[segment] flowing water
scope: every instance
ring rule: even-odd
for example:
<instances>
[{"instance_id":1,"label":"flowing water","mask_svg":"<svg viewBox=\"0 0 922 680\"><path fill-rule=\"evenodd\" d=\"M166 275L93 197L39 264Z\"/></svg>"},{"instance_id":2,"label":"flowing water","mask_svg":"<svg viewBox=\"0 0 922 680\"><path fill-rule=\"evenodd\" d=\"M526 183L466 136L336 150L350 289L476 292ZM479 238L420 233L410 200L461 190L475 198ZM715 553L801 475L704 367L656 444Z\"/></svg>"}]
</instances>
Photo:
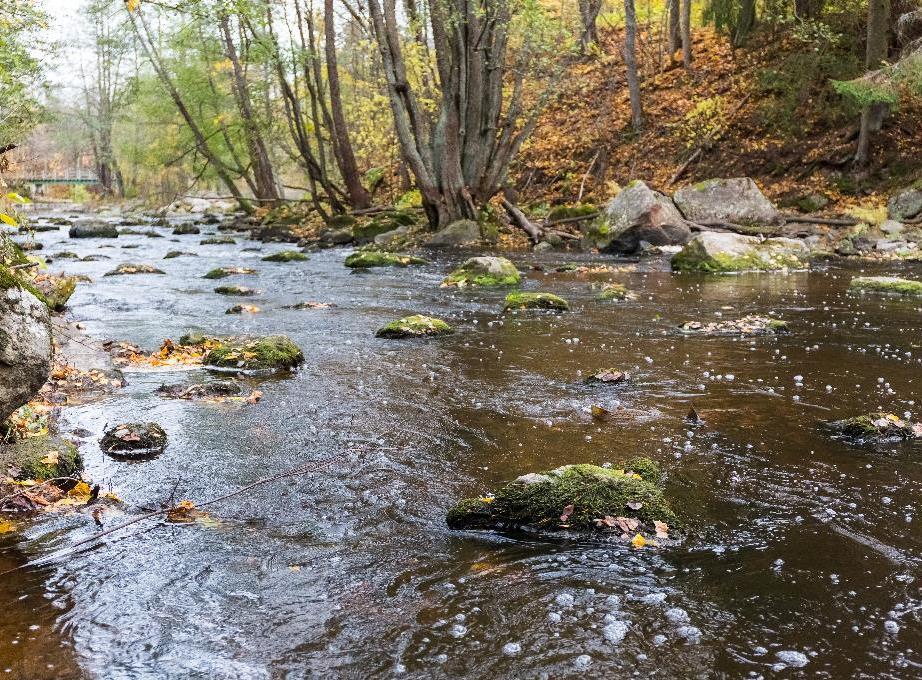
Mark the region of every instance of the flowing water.
<instances>
[{"instance_id":1,"label":"flowing water","mask_svg":"<svg viewBox=\"0 0 922 680\"><path fill-rule=\"evenodd\" d=\"M166 401L154 393L159 384L209 379L207 372L128 372L129 386L105 400L63 410L64 431L88 430L80 445L89 476L125 499L125 519L174 497L201 501L310 460L335 458L324 472L257 488L211 509L217 526L141 522L64 561L14 571L1 578L0 668L19 678L576 677L919 677L922 673L920 447L909 444L862 450L831 439L821 422L879 409L919 416L916 391L922 378L919 303L845 293L851 270L838 262L804 273L705 277L671 274L666 261L613 262L625 271L596 275L550 271L573 256L520 256L526 288L548 290L571 300L570 314L503 317L501 291L441 289L438 282L463 255L445 252L423 267L353 272L343 267L344 249L318 252L308 261L275 265L259 258L287 246L239 240L234 246L199 246L200 236L123 236L116 240L68 240L64 229L36 235L49 255L64 250L110 257L101 261L57 260L51 269L93 277L72 297L69 315L85 324L89 338L129 340L150 350L192 328L215 334L289 334L305 352L306 364L291 377L247 378L266 395L258 405ZM455 499L485 493L519 474L577 462L614 463L638 454L654 457L667 473L667 492L695 529L681 548L636 550L617 541L553 541L530 536L448 531L443 516ZM44 518L20 535L3 536L0 569L43 557L97 531L88 512ZM107 423L156 420L169 432L169 448L156 460L123 463L103 456L96 443ZM681 321L728 319L751 313L771 314L790 321L790 335L746 339L682 337L673 330ZM374 329L406 313L432 313L458 326L454 336L425 342L375 340ZM218 296L202 274L219 265L253 266L259 274L222 280L258 288L259 314L232 316L223 312L240 299ZM641 294L635 302L598 303L590 282L620 281ZM629 371L631 384L612 388L587 387L580 372L607 367ZM101 276L124 261L154 263L168 275ZM920 265L865 266L865 270L920 276ZM625 408L607 423L592 420L591 405ZM331 309L282 309L303 299L334 303ZM695 428L683 420L692 403L705 421ZM198 256L162 260L171 248L195 252Z\"/></svg>"}]
</instances>

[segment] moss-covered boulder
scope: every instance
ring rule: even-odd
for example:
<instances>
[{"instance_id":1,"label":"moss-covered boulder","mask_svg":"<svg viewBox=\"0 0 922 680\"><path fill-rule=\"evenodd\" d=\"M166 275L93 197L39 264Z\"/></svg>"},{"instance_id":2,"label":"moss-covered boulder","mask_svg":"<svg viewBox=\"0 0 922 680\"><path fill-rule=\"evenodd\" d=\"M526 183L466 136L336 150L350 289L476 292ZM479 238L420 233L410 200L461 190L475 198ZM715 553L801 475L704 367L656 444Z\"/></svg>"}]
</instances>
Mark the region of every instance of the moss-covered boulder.
<instances>
[{"instance_id":1,"label":"moss-covered boulder","mask_svg":"<svg viewBox=\"0 0 922 680\"><path fill-rule=\"evenodd\" d=\"M221 295L232 296L238 296L247 297L256 295L258 291L249 287L232 285L220 286L214 288L214 292Z\"/></svg>"},{"instance_id":2,"label":"moss-covered boulder","mask_svg":"<svg viewBox=\"0 0 922 680\"><path fill-rule=\"evenodd\" d=\"M299 251L293 250L285 250L262 257L262 261L281 263L286 263L298 261L305 261L309 259L307 255Z\"/></svg>"},{"instance_id":3,"label":"moss-covered boulder","mask_svg":"<svg viewBox=\"0 0 922 680\"><path fill-rule=\"evenodd\" d=\"M416 214L411 211L387 210L372 217L357 221L352 228L353 237L357 242L366 243L374 240L376 236L393 231L402 226L412 226L416 224L417 220Z\"/></svg>"},{"instance_id":4,"label":"moss-covered boulder","mask_svg":"<svg viewBox=\"0 0 922 680\"><path fill-rule=\"evenodd\" d=\"M219 236L215 237L211 237L200 240L200 245L229 245L236 244L236 240L232 237L226 236Z\"/></svg>"},{"instance_id":5,"label":"moss-covered boulder","mask_svg":"<svg viewBox=\"0 0 922 680\"><path fill-rule=\"evenodd\" d=\"M0 448L0 474L19 480L32 480L36 481L76 477L83 468L83 462L75 445L71 442L56 436L44 435L46 436L28 437Z\"/></svg>"},{"instance_id":6,"label":"moss-covered boulder","mask_svg":"<svg viewBox=\"0 0 922 680\"><path fill-rule=\"evenodd\" d=\"M289 338L283 334L258 338L233 338L221 341L207 352L204 358L204 363L209 366L247 370L282 369L291 369L303 363L304 356L300 348Z\"/></svg>"},{"instance_id":7,"label":"moss-covered boulder","mask_svg":"<svg viewBox=\"0 0 922 680\"><path fill-rule=\"evenodd\" d=\"M463 287L467 286L490 287L511 286L518 285L521 280L521 275L512 262L502 257L483 256L468 259L442 282L442 286L454 286Z\"/></svg>"},{"instance_id":8,"label":"moss-covered boulder","mask_svg":"<svg viewBox=\"0 0 922 680\"><path fill-rule=\"evenodd\" d=\"M701 232L694 237L681 251L673 256L671 263L673 270L710 273L729 273L749 271L774 271L788 269L798 269L806 267L809 256L809 249L802 241L788 238L773 238L762 240L756 237L723 232Z\"/></svg>"},{"instance_id":9,"label":"moss-covered boulder","mask_svg":"<svg viewBox=\"0 0 922 680\"><path fill-rule=\"evenodd\" d=\"M345 266L350 268L357 269L392 266L405 267L412 265L425 264L429 262L423 258L404 254L379 251L368 251L362 250L349 255L345 260Z\"/></svg>"},{"instance_id":10,"label":"moss-covered boulder","mask_svg":"<svg viewBox=\"0 0 922 680\"><path fill-rule=\"evenodd\" d=\"M440 319L417 314L405 317L389 323L378 330L375 335L380 338L397 339L439 336L453 333L454 329L448 324Z\"/></svg>"},{"instance_id":11,"label":"moss-covered boulder","mask_svg":"<svg viewBox=\"0 0 922 680\"><path fill-rule=\"evenodd\" d=\"M548 223L557 222L561 220L571 220L576 218L593 216L600 211L595 205L582 203L577 203L568 205L559 205L554 207L549 211L546 219Z\"/></svg>"},{"instance_id":12,"label":"moss-covered boulder","mask_svg":"<svg viewBox=\"0 0 922 680\"><path fill-rule=\"evenodd\" d=\"M123 263L118 265L111 271L106 273L105 276L135 275L140 274L152 274L163 275L165 272L151 265L142 263Z\"/></svg>"},{"instance_id":13,"label":"moss-covered boulder","mask_svg":"<svg viewBox=\"0 0 922 680\"><path fill-rule=\"evenodd\" d=\"M70 238L118 238L119 234L118 230L114 225L103 223L79 223L70 227L69 232Z\"/></svg>"},{"instance_id":14,"label":"moss-covered boulder","mask_svg":"<svg viewBox=\"0 0 922 680\"><path fill-rule=\"evenodd\" d=\"M627 374L614 368L604 368L596 371L587 376L584 381L588 384L617 384L625 382L628 378Z\"/></svg>"},{"instance_id":15,"label":"moss-covered boulder","mask_svg":"<svg viewBox=\"0 0 922 680\"><path fill-rule=\"evenodd\" d=\"M604 284L597 296L597 300L602 301L622 301L635 299L636 295L627 289L623 284L617 283Z\"/></svg>"},{"instance_id":16,"label":"moss-covered boulder","mask_svg":"<svg viewBox=\"0 0 922 680\"><path fill-rule=\"evenodd\" d=\"M526 292L519 291L508 294L505 299L503 311L530 310L568 311L570 307L568 302L563 298L553 294L540 292Z\"/></svg>"},{"instance_id":17,"label":"moss-covered boulder","mask_svg":"<svg viewBox=\"0 0 922 680\"><path fill-rule=\"evenodd\" d=\"M35 278L34 283L43 294L45 302L52 311L60 312L64 310L68 301L76 289L77 281L77 277L58 275L41 275Z\"/></svg>"},{"instance_id":18,"label":"moss-covered boulder","mask_svg":"<svg viewBox=\"0 0 922 680\"><path fill-rule=\"evenodd\" d=\"M459 220L450 224L439 231L426 242L426 246L435 248L448 247L454 247L473 244L481 240L482 232L480 224L473 220Z\"/></svg>"},{"instance_id":19,"label":"moss-covered boulder","mask_svg":"<svg viewBox=\"0 0 922 680\"><path fill-rule=\"evenodd\" d=\"M171 259L179 257L197 257L196 253L187 252L175 250L171 250L166 253L163 259Z\"/></svg>"},{"instance_id":20,"label":"moss-covered boulder","mask_svg":"<svg viewBox=\"0 0 922 680\"><path fill-rule=\"evenodd\" d=\"M897 440L906 440L922 438L922 424L912 424L904 420L895 414L883 412L874 412L868 414L830 422L829 426L839 435L856 443L880 443Z\"/></svg>"},{"instance_id":21,"label":"moss-covered boulder","mask_svg":"<svg viewBox=\"0 0 922 680\"><path fill-rule=\"evenodd\" d=\"M251 275L256 274L256 270L251 268L243 267L219 267L211 270L204 275L203 278L208 279L220 279L236 275Z\"/></svg>"},{"instance_id":22,"label":"moss-covered boulder","mask_svg":"<svg viewBox=\"0 0 922 680\"><path fill-rule=\"evenodd\" d=\"M55 259L79 259L79 255L71 251L62 251L51 255Z\"/></svg>"},{"instance_id":23,"label":"moss-covered boulder","mask_svg":"<svg viewBox=\"0 0 922 680\"><path fill-rule=\"evenodd\" d=\"M176 226L173 230L173 235L197 235L201 233L200 227L190 223L184 223Z\"/></svg>"},{"instance_id":24,"label":"moss-covered boulder","mask_svg":"<svg viewBox=\"0 0 922 680\"><path fill-rule=\"evenodd\" d=\"M144 423L124 423L108 429L100 441L100 447L104 453L117 457L132 458L138 458L152 456L162 453L167 444L167 434L159 424L152 422Z\"/></svg>"},{"instance_id":25,"label":"moss-covered boulder","mask_svg":"<svg viewBox=\"0 0 922 680\"><path fill-rule=\"evenodd\" d=\"M691 236L690 229L670 198L650 188L642 181L636 180L629 183L615 198L610 201L598 219L579 223L584 234L584 244L588 247L596 248L601 252L622 252L631 253L640 250L643 242L655 245L685 244Z\"/></svg>"},{"instance_id":26,"label":"moss-covered boulder","mask_svg":"<svg viewBox=\"0 0 922 680\"><path fill-rule=\"evenodd\" d=\"M888 215L890 219L902 222L922 217L922 179L920 181L891 197L888 203Z\"/></svg>"},{"instance_id":27,"label":"moss-covered boulder","mask_svg":"<svg viewBox=\"0 0 922 680\"><path fill-rule=\"evenodd\" d=\"M867 277L855 277L849 282L849 291L882 293L896 295L914 297L922 297L922 281L901 278L890 276L871 276Z\"/></svg>"},{"instance_id":28,"label":"moss-covered boulder","mask_svg":"<svg viewBox=\"0 0 922 680\"><path fill-rule=\"evenodd\" d=\"M691 335L716 336L751 336L781 334L789 332L789 326L786 321L758 315L748 315L739 319L733 320L723 320L710 322L688 321L680 324L679 331L684 334Z\"/></svg>"},{"instance_id":29,"label":"moss-covered boulder","mask_svg":"<svg viewBox=\"0 0 922 680\"><path fill-rule=\"evenodd\" d=\"M588 464L566 465L550 471L526 474L507 484L493 495L462 500L447 512L446 521L451 529L492 529L521 528L544 532L571 531L624 535L630 538L639 534L650 540L667 537L669 528L679 529L679 520L664 496L661 486L661 472L656 463L648 458L636 458L615 469Z\"/></svg>"}]
</instances>

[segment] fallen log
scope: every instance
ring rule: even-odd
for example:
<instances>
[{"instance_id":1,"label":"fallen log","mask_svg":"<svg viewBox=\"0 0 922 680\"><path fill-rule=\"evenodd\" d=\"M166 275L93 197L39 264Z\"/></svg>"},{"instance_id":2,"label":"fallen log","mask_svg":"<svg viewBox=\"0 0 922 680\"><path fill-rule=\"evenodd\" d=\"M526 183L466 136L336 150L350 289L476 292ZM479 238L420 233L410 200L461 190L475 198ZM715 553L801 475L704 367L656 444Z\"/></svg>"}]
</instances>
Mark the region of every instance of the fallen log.
<instances>
[{"instance_id":1,"label":"fallen log","mask_svg":"<svg viewBox=\"0 0 922 680\"><path fill-rule=\"evenodd\" d=\"M528 220L524 213L507 199L503 197L502 204L513 223L524 230L529 236L533 243L538 243L541 238L542 232L540 228Z\"/></svg>"},{"instance_id":2,"label":"fallen log","mask_svg":"<svg viewBox=\"0 0 922 680\"><path fill-rule=\"evenodd\" d=\"M819 217L804 215L793 215L783 214L782 217L788 222L815 224L838 226L855 226L861 222L853 218L833 218Z\"/></svg>"}]
</instances>

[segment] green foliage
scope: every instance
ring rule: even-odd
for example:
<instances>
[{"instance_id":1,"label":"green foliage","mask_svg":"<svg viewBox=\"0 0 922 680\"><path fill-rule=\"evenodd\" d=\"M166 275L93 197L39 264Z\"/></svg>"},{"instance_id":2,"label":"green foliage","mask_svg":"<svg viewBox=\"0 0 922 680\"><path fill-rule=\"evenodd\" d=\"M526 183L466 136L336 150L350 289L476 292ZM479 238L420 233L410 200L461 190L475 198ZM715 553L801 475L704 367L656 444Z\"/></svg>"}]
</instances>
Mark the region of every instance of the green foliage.
<instances>
[{"instance_id":1,"label":"green foliage","mask_svg":"<svg viewBox=\"0 0 922 680\"><path fill-rule=\"evenodd\" d=\"M43 109L38 96L43 86L41 64L36 57L39 52L38 48L51 49L39 39L39 32L46 24L46 16L37 3L26 0L4 0L0 5L0 147L20 142L31 128L42 119Z\"/></svg>"}]
</instances>

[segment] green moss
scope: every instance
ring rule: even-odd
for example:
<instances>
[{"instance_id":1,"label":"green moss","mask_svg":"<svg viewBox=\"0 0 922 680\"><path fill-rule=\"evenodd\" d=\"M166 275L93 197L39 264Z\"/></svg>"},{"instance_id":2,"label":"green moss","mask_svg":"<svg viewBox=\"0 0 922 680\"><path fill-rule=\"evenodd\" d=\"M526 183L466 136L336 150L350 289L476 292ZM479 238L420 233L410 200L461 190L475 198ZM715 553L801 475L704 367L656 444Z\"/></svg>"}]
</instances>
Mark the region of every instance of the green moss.
<instances>
[{"instance_id":1,"label":"green moss","mask_svg":"<svg viewBox=\"0 0 922 680\"><path fill-rule=\"evenodd\" d=\"M52 277L47 277L40 285L45 297L46 304L53 311L60 312L64 310L68 301L76 289L77 281L77 277L61 276L54 276Z\"/></svg>"},{"instance_id":2,"label":"green moss","mask_svg":"<svg viewBox=\"0 0 922 680\"><path fill-rule=\"evenodd\" d=\"M849 290L888 293L898 295L918 297L922 295L922 281L913 280L887 276L874 276L870 277L854 277L849 284Z\"/></svg>"},{"instance_id":3,"label":"green moss","mask_svg":"<svg viewBox=\"0 0 922 680\"><path fill-rule=\"evenodd\" d=\"M422 315L410 315L387 324L378 330L375 335L380 338L398 339L437 336L454 333L454 329L443 320Z\"/></svg>"},{"instance_id":4,"label":"green moss","mask_svg":"<svg viewBox=\"0 0 922 680\"><path fill-rule=\"evenodd\" d=\"M229 245L237 243L234 238L226 236L221 236L217 237L211 237L200 240L200 245Z\"/></svg>"},{"instance_id":5,"label":"green moss","mask_svg":"<svg viewBox=\"0 0 922 680\"><path fill-rule=\"evenodd\" d=\"M598 208L591 204L576 203L578 204L557 206L551 209L547 216L547 221L552 222L563 219L587 216L598 212Z\"/></svg>"},{"instance_id":6,"label":"green moss","mask_svg":"<svg viewBox=\"0 0 922 680\"><path fill-rule=\"evenodd\" d=\"M133 274L155 274L162 275L166 272L147 264L125 263L121 263L113 270L107 273L103 276L135 275Z\"/></svg>"},{"instance_id":7,"label":"green moss","mask_svg":"<svg viewBox=\"0 0 922 680\"><path fill-rule=\"evenodd\" d=\"M219 267L211 270L204 275L203 278L208 279L220 279L235 275L250 275L256 273L254 269L249 268L231 267Z\"/></svg>"},{"instance_id":8,"label":"green moss","mask_svg":"<svg viewBox=\"0 0 922 680\"><path fill-rule=\"evenodd\" d=\"M12 270L0 264L0 291L12 288L17 288L29 292L40 301L50 308L49 302L43 292L32 283Z\"/></svg>"},{"instance_id":9,"label":"green moss","mask_svg":"<svg viewBox=\"0 0 922 680\"><path fill-rule=\"evenodd\" d=\"M518 285L521 280L521 276L514 264L505 258L493 257L479 257L469 259L458 268L453 271L443 282L443 286L462 286L497 287Z\"/></svg>"},{"instance_id":10,"label":"green moss","mask_svg":"<svg viewBox=\"0 0 922 680\"><path fill-rule=\"evenodd\" d=\"M506 311L530 309L565 311L569 310L569 303L564 299L556 295L548 293L523 292L519 291L508 294L505 299L503 310Z\"/></svg>"},{"instance_id":11,"label":"green moss","mask_svg":"<svg viewBox=\"0 0 922 680\"><path fill-rule=\"evenodd\" d=\"M911 425L894 414L883 412L876 412L832 422L831 426L846 437L862 442L873 440L903 439L905 440L917 438L922 435L918 434Z\"/></svg>"},{"instance_id":12,"label":"green moss","mask_svg":"<svg viewBox=\"0 0 922 680\"><path fill-rule=\"evenodd\" d=\"M681 271L711 273L729 273L747 271L774 271L789 268L803 267L803 262L795 256L781 253L773 255L769 258L764 258L755 253L738 256L720 253L704 258L687 247L672 257L671 263L673 271Z\"/></svg>"},{"instance_id":13,"label":"green moss","mask_svg":"<svg viewBox=\"0 0 922 680\"><path fill-rule=\"evenodd\" d=\"M351 268L366 268L392 266L407 267L405 266L420 264L426 264L428 261L423 258L414 256L395 253L376 251L370 251L362 250L354 253L348 256L345 261L345 266Z\"/></svg>"},{"instance_id":14,"label":"green moss","mask_svg":"<svg viewBox=\"0 0 922 680\"><path fill-rule=\"evenodd\" d=\"M446 519L451 528L480 528L510 526L522 526L553 531L562 527L579 531L596 530L595 520L608 516L639 519L646 531L652 530L654 521L663 521L675 528L680 522L664 497L659 484L660 472L654 461L638 458L628 462L620 469L610 469L588 464L567 465L548 472L526 475L506 485L489 501L478 499L464 499L449 511ZM573 507L565 522L560 517L568 506Z\"/></svg>"},{"instance_id":15,"label":"green moss","mask_svg":"<svg viewBox=\"0 0 922 680\"><path fill-rule=\"evenodd\" d=\"M408 210L388 210L355 224L352 229L354 238L361 241L371 241L377 236L394 230L402 226L411 226L416 224L417 219L414 213Z\"/></svg>"},{"instance_id":16,"label":"green moss","mask_svg":"<svg viewBox=\"0 0 922 680\"><path fill-rule=\"evenodd\" d=\"M251 288L240 286L231 285L229 286L219 286L214 288L214 292L218 294L232 296L251 296L256 295L257 291Z\"/></svg>"},{"instance_id":17,"label":"green moss","mask_svg":"<svg viewBox=\"0 0 922 680\"><path fill-rule=\"evenodd\" d=\"M309 257L303 253L293 250L286 250L271 254L262 258L263 261L285 263L296 261L305 261L309 259Z\"/></svg>"},{"instance_id":18,"label":"green moss","mask_svg":"<svg viewBox=\"0 0 922 680\"><path fill-rule=\"evenodd\" d=\"M196 331L191 331L186 333L179 338L179 344L186 346L194 346L203 345L206 341L215 339L200 332Z\"/></svg>"},{"instance_id":19,"label":"green moss","mask_svg":"<svg viewBox=\"0 0 922 680\"><path fill-rule=\"evenodd\" d=\"M197 254L185 252L181 251L173 250L168 252L167 252L163 259L171 259L184 256L189 256L193 257Z\"/></svg>"},{"instance_id":20,"label":"green moss","mask_svg":"<svg viewBox=\"0 0 922 680\"><path fill-rule=\"evenodd\" d=\"M248 370L269 369L290 369L304 362L304 355L298 346L287 336L276 335L255 339L230 339L221 343L206 354L205 363L210 366L236 368Z\"/></svg>"},{"instance_id":21,"label":"green moss","mask_svg":"<svg viewBox=\"0 0 922 680\"><path fill-rule=\"evenodd\" d=\"M0 460L4 465L3 473L14 472L13 477L19 480L31 479L36 481L57 478L75 477L82 469L83 463L76 446L72 443L59 437L47 436L28 437L7 447L0 455Z\"/></svg>"},{"instance_id":22,"label":"green moss","mask_svg":"<svg viewBox=\"0 0 922 680\"><path fill-rule=\"evenodd\" d=\"M615 283L612 283L604 285L597 297L598 301L621 301L631 299L633 295L623 284Z\"/></svg>"},{"instance_id":23,"label":"green moss","mask_svg":"<svg viewBox=\"0 0 922 680\"><path fill-rule=\"evenodd\" d=\"M335 230L352 227L356 222L355 216L343 214L344 215L331 215L326 221L326 225L330 228Z\"/></svg>"}]
</instances>

